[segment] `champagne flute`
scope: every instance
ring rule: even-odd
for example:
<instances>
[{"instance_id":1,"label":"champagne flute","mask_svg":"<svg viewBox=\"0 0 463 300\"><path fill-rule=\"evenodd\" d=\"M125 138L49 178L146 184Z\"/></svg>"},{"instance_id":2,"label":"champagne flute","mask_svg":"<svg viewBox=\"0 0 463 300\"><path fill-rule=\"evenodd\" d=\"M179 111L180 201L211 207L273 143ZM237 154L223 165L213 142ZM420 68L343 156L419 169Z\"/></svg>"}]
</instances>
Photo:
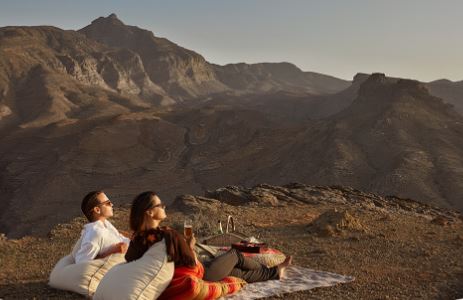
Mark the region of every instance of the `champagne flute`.
<instances>
[{"instance_id":1,"label":"champagne flute","mask_svg":"<svg viewBox=\"0 0 463 300\"><path fill-rule=\"evenodd\" d=\"M184 220L184 235L187 240L191 239L193 235L193 220L188 218Z\"/></svg>"}]
</instances>

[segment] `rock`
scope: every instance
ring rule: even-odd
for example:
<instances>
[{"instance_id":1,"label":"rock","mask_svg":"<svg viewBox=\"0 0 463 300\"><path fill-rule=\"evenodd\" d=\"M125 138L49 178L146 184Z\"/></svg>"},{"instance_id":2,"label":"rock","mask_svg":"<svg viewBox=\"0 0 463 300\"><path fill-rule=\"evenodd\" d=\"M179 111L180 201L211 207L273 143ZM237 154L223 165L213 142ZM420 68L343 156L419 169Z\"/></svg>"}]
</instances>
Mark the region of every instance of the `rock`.
<instances>
[{"instance_id":1,"label":"rock","mask_svg":"<svg viewBox=\"0 0 463 300\"><path fill-rule=\"evenodd\" d=\"M328 237L332 237L336 235L336 231L334 227L331 225L328 224L319 229L319 235L321 236Z\"/></svg>"},{"instance_id":2,"label":"rock","mask_svg":"<svg viewBox=\"0 0 463 300\"><path fill-rule=\"evenodd\" d=\"M328 251L326 249L322 249L318 248L319 249L316 249L310 252L310 254L320 255L324 255L328 254Z\"/></svg>"},{"instance_id":3,"label":"rock","mask_svg":"<svg viewBox=\"0 0 463 300\"><path fill-rule=\"evenodd\" d=\"M221 204L218 200L201 197L197 197L190 195L182 195L175 198L174 202L168 208L177 211L190 215L198 214L202 211L207 210L217 211Z\"/></svg>"},{"instance_id":4,"label":"rock","mask_svg":"<svg viewBox=\"0 0 463 300\"><path fill-rule=\"evenodd\" d=\"M247 204L250 201L248 192L244 189L236 186L226 186L228 187L218 189L214 191L206 191L206 197L213 198L221 201L230 205L234 205L234 206Z\"/></svg>"},{"instance_id":5,"label":"rock","mask_svg":"<svg viewBox=\"0 0 463 300\"><path fill-rule=\"evenodd\" d=\"M270 192L264 189L253 189L250 193L249 200L255 202L257 202L264 205L265 206L278 206L279 204L277 197Z\"/></svg>"},{"instance_id":6,"label":"rock","mask_svg":"<svg viewBox=\"0 0 463 300\"><path fill-rule=\"evenodd\" d=\"M376 210L376 205L372 202L374 201L365 201L360 205L365 209L372 210Z\"/></svg>"},{"instance_id":7,"label":"rock","mask_svg":"<svg viewBox=\"0 0 463 300\"><path fill-rule=\"evenodd\" d=\"M451 224L449 219L442 216L436 216L431 222L431 223L442 226L450 226Z\"/></svg>"},{"instance_id":8,"label":"rock","mask_svg":"<svg viewBox=\"0 0 463 300\"><path fill-rule=\"evenodd\" d=\"M359 242L361 240L359 236L351 236L353 237L349 237L348 240L348 241L355 242Z\"/></svg>"},{"instance_id":9,"label":"rock","mask_svg":"<svg viewBox=\"0 0 463 300\"><path fill-rule=\"evenodd\" d=\"M317 233L322 236L328 236L341 235L345 231L357 231L366 232L366 227L362 225L359 219L353 216L347 211L339 212L335 209L326 212L319 216L316 220L311 223L310 227L310 231Z\"/></svg>"},{"instance_id":10,"label":"rock","mask_svg":"<svg viewBox=\"0 0 463 300\"><path fill-rule=\"evenodd\" d=\"M456 241L461 244L463 241L463 235L459 235L455 238L455 242Z\"/></svg>"},{"instance_id":11,"label":"rock","mask_svg":"<svg viewBox=\"0 0 463 300\"><path fill-rule=\"evenodd\" d=\"M293 182L283 186L284 188L293 189L302 189L307 187L307 185L297 182Z\"/></svg>"}]
</instances>

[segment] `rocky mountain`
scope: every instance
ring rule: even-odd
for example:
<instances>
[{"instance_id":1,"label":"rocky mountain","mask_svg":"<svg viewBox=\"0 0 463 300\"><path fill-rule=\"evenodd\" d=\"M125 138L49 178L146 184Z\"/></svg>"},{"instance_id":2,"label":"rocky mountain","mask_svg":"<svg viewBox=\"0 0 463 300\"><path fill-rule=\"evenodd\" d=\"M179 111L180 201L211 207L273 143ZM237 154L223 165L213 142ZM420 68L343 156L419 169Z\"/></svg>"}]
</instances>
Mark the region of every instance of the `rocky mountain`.
<instances>
[{"instance_id":1,"label":"rocky mountain","mask_svg":"<svg viewBox=\"0 0 463 300\"><path fill-rule=\"evenodd\" d=\"M163 38L155 37L152 32L124 24L113 14L105 18L98 18L88 26L78 31L64 30L52 27L0 27L0 98L0 129L8 124L32 127L43 126L61 121L72 121L84 115L88 117L100 115L102 110L107 114L138 111L146 108L170 105L195 99L199 102L215 94L259 94L284 90L308 94L319 94L334 93L348 86L350 82L311 72L303 72L293 65L287 63L277 64L237 65L236 69L229 65L222 67L208 63L201 55L181 47ZM233 83L241 76L254 79L247 86Z\"/></svg>"},{"instance_id":2,"label":"rocky mountain","mask_svg":"<svg viewBox=\"0 0 463 300\"><path fill-rule=\"evenodd\" d=\"M228 102L213 101L191 107L172 109L150 109L56 124L38 128L26 128L14 131L3 137L0 146L4 210L0 220L2 230L12 236L44 233L54 224L70 216L79 214L79 200L87 191L104 188L116 203L127 203L139 190L156 189L167 201L182 193L200 193L205 190L231 184L250 186L262 182L277 184L299 181L323 185L344 185L385 195L395 195L441 206L461 209L462 143L461 139L463 119L451 106L432 96L422 84L414 81L389 79L382 74L373 74L358 87L358 95L350 106L333 116L316 120L305 118L294 119L295 113L277 116L274 110L262 111ZM22 204L26 201L30 210L25 214ZM62 213L49 215L51 210Z\"/></svg>"},{"instance_id":3,"label":"rocky mountain","mask_svg":"<svg viewBox=\"0 0 463 300\"><path fill-rule=\"evenodd\" d=\"M0 29L0 89L2 113L1 119L2 123L10 123L24 127L39 127L54 123L107 114L127 112L165 103L169 98L159 87L150 81L137 55L127 49L111 49L87 38L80 33L49 27L6 27Z\"/></svg>"},{"instance_id":4,"label":"rocky mountain","mask_svg":"<svg viewBox=\"0 0 463 300\"><path fill-rule=\"evenodd\" d=\"M155 37L152 32L133 26L128 26L118 19L114 13L106 18L102 17L95 20L88 26L78 31L92 39L111 47L129 49L139 55L152 81L158 83L170 95L177 100L181 100L195 98L223 92L233 92L240 95L273 92L282 90L307 94L319 94L334 93L349 87L349 82L334 77L312 72L304 72L290 63L232 64L222 66L210 64L200 55L190 50L181 47L164 38Z\"/></svg>"},{"instance_id":5,"label":"rocky mountain","mask_svg":"<svg viewBox=\"0 0 463 300\"><path fill-rule=\"evenodd\" d=\"M228 94L211 96L207 102L207 105L217 105L257 111L270 117L277 122L283 127L289 124L298 124L312 120L320 120L336 114L348 107L358 95L359 86L371 75L359 74L355 75L351 85L342 91L331 94L312 94L302 93L296 89L289 91L284 90L277 92L268 92L261 94L239 95L232 95Z\"/></svg>"},{"instance_id":6,"label":"rocky mountain","mask_svg":"<svg viewBox=\"0 0 463 300\"><path fill-rule=\"evenodd\" d=\"M296 104L292 112L280 102L276 104L281 97L274 96L275 101L257 106L248 105L248 108L257 107L272 119L276 118L278 126L267 125L256 133L248 146L244 145L226 130L218 129L227 134L232 142L229 146L239 145L241 159L237 160L230 158L220 160L228 175L239 169L240 184L251 185L259 180L279 185L283 182L303 180L314 184L331 185L339 184L387 195L396 195L442 206L462 209L461 196L463 140L461 139L463 119L450 105L431 95L424 85L416 81L388 78L381 74L374 74L366 78L354 80L355 84L336 99L348 99L357 93L351 105L338 113L326 118L311 120L310 114L307 106ZM192 158L201 153L213 153L212 157L227 157L230 150L213 147L208 142L193 147ZM202 117L201 111L195 111L179 118L184 125L197 123ZM213 183L224 177L222 169L218 168ZM246 150L250 148L260 149L259 145L264 145L258 155ZM208 141L221 134L211 132ZM253 161L252 168L246 170L246 163ZM247 132L242 130L241 141L245 139ZM223 185L226 181L216 182L217 186ZM196 116L192 120L187 116ZM253 127L250 122L248 130Z\"/></svg>"},{"instance_id":7,"label":"rocky mountain","mask_svg":"<svg viewBox=\"0 0 463 300\"><path fill-rule=\"evenodd\" d=\"M89 25L78 31L89 38L111 47L116 48L128 49L138 55L151 81L158 84L170 95L178 100L189 99L201 96L228 91L231 90L217 79L212 66L200 55L192 51L181 47L173 43L166 39L155 37L152 32L133 26L128 26L118 19L114 13L106 18L102 17L95 20Z\"/></svg>"},{"instance_id":8,"label":"rocky mountain","mask_svg":"<svg viewBox=\"0 0 463 300\"><path fill-rule=\"evenodd\" d=\"M155 189L169 202L180 193L198 193L229 184L249 186L262 182L278 185L294 182L328 185L344 185L383 195L395 195L441 206L462 209L462 117L448 104L430 94L424 83L387 77L381 74L357 74L351 84L328 76L302 71L289 63L221 66L210 64L199 55L137 27L125 25L114 15L96 20L78 32L49 27L0 27L0 171L1 209L0 214L0 231L14 237L30 234L44 234L55 224L79 214L79 201L88 190L105 189L115 203L126 203L141 190Z\"/></svg>"},{"instance_id":9,"label":"rocky mountain","mask_svg":"<svg viewBox=\"0 0 463 300\"><path fill-rule=\"evenodd\" d=\"M432 94L443 99L448 103L452 104L459 113L463 115L463 81L453 82L449 80L443 79L442 80L438 80L427 83L426 82L426 86Z\"/></svg>"},{"instance_id":10,"label":"rocky mountain","mask_svg":"<svg viewBox=\"0 0 463 300\"><path fill-rule=\"evenodd\" d=\"M326 149L320 157L320 151L314 147L314 151L306 154L319 158L316 164L310 164L311 159L302 160L302 164L316 171L311 179L324 184L343 184L383 194L392 194L455 207L462 209L461 197L463 140L463 118L448 104L430 94L423 84L416 81L388 79L382 74L373 74L360 87L358 96L349 107L331 118L321 127L315 127L319 132L309 135L318 142L319 149Z\"/></svg>"},{"instance_id":11,"label":"rocky mountain","mask_svg":"<svg viewBox=\"0 0 463 300\"><path fill-rule=\"evenodd\" d=\"M193 219L195 234L198 240L216 233L218 219L225 223L228 215L233 215L237 232L248 237L253 236L286 254L294 256L294 264L316 270L336 273L356 277L352 282L281 295L277 298L292 299L456 299L463 297L462 274L463 262L460 258L463 250L463 218L460 213L437 208L411 200L394 197L385 197L349 188L309 185L293 183L283 186L261 184L248 188L229 186L208 191L205 195L188 194L179 196L167 209L165 224L181 230L186 217ZM85 220L80 217L54 226L46 237L24 237L20 239L10 239L0 236L0 297L7 299L45 298L50 299L83 299L80 295L50 288L47 284L50 271L58 260L69 253L79 236ZM115 215L111 220L119 230L128 230L128 206L114 208Z\"/></svg>"},{"instance_id":12,"label":"rocky mountain","mask_svg":"<svg viewBox=\"0 0 463 300\"><path fill-rule=\"evenodd\" d=\"M350 82L341 80L334 77L312 72L304 72L291 63L271 63L249 64L240 63L242 64L230 64L223 66L215 66L216 73L220 81L242 94L268 93L272 92L285 91L291 92L292 94L315 95L336 93L350 86Z\"/></svg>"}]
</instances>

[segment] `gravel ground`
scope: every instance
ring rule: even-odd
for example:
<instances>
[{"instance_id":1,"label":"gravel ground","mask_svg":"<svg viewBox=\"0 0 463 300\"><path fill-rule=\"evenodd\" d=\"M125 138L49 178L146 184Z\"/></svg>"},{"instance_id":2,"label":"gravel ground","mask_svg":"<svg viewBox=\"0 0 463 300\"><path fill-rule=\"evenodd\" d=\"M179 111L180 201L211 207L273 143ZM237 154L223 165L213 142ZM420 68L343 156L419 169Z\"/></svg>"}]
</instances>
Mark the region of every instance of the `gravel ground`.
<instances>
[{"instance_id":1,"label":"gravel ground","mask_svg":"<svg viewBox=\"0 0 463 300\"><path fill-rule=\"evenodd\" d=\"M419 211L407 209L364 205L372 200L365 195L363 200L356 199L355 205L349 201L334 201L331 196L329 200L320 196L318 201L305 203L288 199L284 202L262 204L257 202L231 205L219 201L189 196L191 197L178 199L168 211L169 218L166 223L177 228L186 215L194 217L197 236L206 236L214 231L218 219L225 221L228 214L232 214L237 222L237 230L247 235L259 237L271 246L294 256L294 263L314 269L355 276L355 281L327 288L322 288L276 296L268 299L454 299L463 298L463 228L461 216L443 220L439 219L439 215L449 215L440 210L437 217L434 210L429 211L427 207L415 206ZM26 237L19 240L0 239L0 299L84 299L78 295L53 289L47 286L47 280L50 272L57 260L70 252L73 244L78 237L84 220L79 217L66 224L59 224L45 237ZM119 228L127 231L128 207L118 207L112 222Z\"/></svg>"}]
</instances>

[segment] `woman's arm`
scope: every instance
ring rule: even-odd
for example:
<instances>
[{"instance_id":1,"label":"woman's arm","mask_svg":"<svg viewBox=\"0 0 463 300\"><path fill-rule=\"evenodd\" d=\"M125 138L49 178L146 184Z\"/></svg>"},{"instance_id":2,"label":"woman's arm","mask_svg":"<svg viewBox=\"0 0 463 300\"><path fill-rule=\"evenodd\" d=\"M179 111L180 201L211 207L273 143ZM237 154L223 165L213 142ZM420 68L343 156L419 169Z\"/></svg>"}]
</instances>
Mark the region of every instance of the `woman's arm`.
<instances>
[{"instance_id":1,"label":"woman's arm","mask_svg":"<svg viewBox=\"0 0 463 300\"><path fill-rule=\"evenodd\" d=\"M195 249L196 241L196 240L194 233L190 239L187 239L187 242L194 256L194 258L197 264L198 264L199 261L197 257Z\"/></svg>"}]
</instances>

